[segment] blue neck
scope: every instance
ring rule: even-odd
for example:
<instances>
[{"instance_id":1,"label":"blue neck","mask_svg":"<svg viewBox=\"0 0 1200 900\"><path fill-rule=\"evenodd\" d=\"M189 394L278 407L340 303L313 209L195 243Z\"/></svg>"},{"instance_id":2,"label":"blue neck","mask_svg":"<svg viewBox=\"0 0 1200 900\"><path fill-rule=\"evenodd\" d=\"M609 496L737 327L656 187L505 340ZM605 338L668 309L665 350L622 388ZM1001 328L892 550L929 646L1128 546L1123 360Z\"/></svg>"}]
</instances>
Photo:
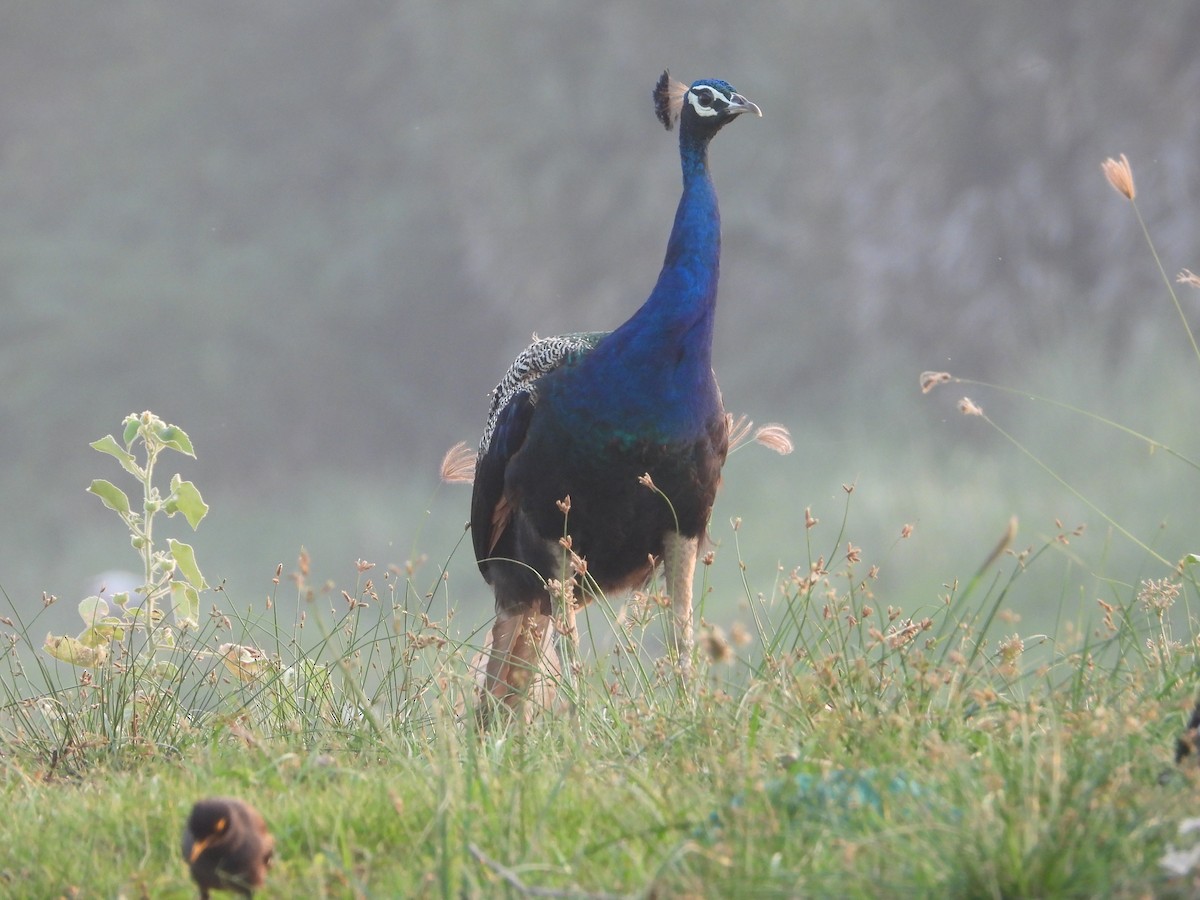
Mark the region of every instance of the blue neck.
<instances>
[{"instance_id":1,"label":"blue neck","mask_svg":"<svg viewBox=\"0 0 1200 900\"><path fill-rule=\"evenodd\" d=\"M720 227L716 196L707 165L707 137L696 137L683 130L680 138L683 190L659 278L647 300L630 319L605 338L582 360L581 364L550 388L556 395L553 405L569 429L597 428L619 440L622 435L634 440L650 437L667 443L697 438L723 410L712 371L711 354L720 251ZM598 402L598 392L603 391L604 402Z\"/></svg>"},{"instance_id":2,"label":"blue neck","mask_svg":"<svg viewBox=\"0 0 1200 900\"><path fill-rule=\"evenodd\" d=\"M712 178L708 175L708 137L698 138L684 130L679 137L679 153L683 163L683 190L658 282L640 309L596 346L583 362L588 385L603 385L609 400L600 416L612 416L612 421L596 422L597 409L587 391L576 391L563 406L576 408L569 418L587 419L613 433L654 434L664 440L680 440L697 436L721 410L720 395L713 377L713 324L721 242L721 225Z\"/></svg>"},{"instance_id":3,"label":"blue neck","mask_svg":"<svg viewBox=\"0 0 1200 900\"><path fill-rule=\"evenodd\" d=\"M698 139L685 131L679 136L683 178L683 192L677 209L662 268L655 287L643 305L616 333L624 335L621 343L640 345L649 341L656 350L684 348L694 358L691 362L706 378L711 368L711 348L720 256L720 224L717 200L707 161L707 139Z\"/></svg>"}]
</instances>

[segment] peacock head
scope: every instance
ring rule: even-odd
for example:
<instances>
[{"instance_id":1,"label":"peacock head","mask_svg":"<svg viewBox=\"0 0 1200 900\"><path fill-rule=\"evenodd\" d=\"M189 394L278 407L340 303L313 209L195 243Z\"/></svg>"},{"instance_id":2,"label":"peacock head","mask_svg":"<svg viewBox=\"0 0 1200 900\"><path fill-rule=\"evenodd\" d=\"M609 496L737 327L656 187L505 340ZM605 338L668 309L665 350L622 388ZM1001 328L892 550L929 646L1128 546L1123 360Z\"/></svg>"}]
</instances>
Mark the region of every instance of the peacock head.
<instances>
[{"instance_id":1,"label":"peacock head","mask_svg":"<svg viewBox=\"0 0 1200 900\"><path fill-rule=\"evenodd\" d=\"M664 71L653 92L656 116L668 131L676 120L681 120L681 128L705 133L710 136L731 120L744 113L751 112L760 117L762 113L759 107L734 90L727 82L715 79L701 79L688 86L672 80L668 72Z\"/></svg>"}]
</instances>

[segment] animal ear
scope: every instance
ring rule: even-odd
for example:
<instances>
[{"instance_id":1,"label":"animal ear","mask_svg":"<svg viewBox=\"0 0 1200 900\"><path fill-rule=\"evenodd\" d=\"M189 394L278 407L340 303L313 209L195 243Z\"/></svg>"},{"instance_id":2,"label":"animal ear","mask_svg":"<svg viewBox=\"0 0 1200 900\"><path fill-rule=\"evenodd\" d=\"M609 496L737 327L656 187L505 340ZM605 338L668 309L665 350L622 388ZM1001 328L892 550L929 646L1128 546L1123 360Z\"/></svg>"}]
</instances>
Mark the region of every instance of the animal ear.
<instances>
[{"instance_id":1,"label":"animal ear","mask_svg":"<svg viewBox=\"0 0 1200 900\"><path fill-rule=\"evenodd\" d=\"M652 93L656 115L659 120L669 132L672 128L673 124L678 118L682 107L683 99L687 91L687 86L680 82L670 80L669 70L664 70Z\"/></svg>"}]
</instances>

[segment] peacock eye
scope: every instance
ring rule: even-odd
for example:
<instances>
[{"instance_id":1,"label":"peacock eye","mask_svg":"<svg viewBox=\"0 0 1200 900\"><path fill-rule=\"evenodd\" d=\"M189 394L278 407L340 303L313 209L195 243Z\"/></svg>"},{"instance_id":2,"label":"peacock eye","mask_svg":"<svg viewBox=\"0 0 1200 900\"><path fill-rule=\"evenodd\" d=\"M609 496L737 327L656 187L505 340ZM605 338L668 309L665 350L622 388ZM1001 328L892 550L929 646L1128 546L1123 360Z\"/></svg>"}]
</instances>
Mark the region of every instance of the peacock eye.
<instances>
[{"instance_id":1,"label":"peacock eye","mask_svg":"<svg viewBox=\"0 0 1200 900\"><path fill-rule=\"evenodd\" d=\"M708 108L712 106L714 98L710 91L705 90L703 91L697 92L697 100L702 107Z\"/></svg>"}]
</instances>

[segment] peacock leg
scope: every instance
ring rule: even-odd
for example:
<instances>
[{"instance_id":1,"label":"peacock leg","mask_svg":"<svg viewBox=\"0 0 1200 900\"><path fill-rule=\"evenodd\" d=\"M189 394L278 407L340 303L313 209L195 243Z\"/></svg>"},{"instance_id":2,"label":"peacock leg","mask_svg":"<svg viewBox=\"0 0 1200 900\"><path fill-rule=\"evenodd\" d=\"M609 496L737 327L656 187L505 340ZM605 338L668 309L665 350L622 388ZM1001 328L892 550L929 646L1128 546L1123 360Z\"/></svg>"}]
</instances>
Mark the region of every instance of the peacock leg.
<instances>
[{"instance_id":1,"label":"peacock leg","mask_svg":"<svg viewBox=\"0 0 1200 900\"><path fill-rule=\"evenodd\" d=\"M512 719L530 718L542 708L548 707L554 696L554 679L559 673L558 659L552 643L553 637L550 617L532 610L500 612L492 629L487 667L482 674L476 720L484 727L489 725L495 712L505 708ZM533 702L526 708L526 701Z\"/></svg>"},{"instance_id":2,"label":"peacock leg","mask_svg":"<svg viewBox=\"0 0 1200 900\"><path fill-rule=\"evenodd\" d=\"M681 672L685 681L690 677L694 644L692 599L694 572L698 553L699 539L685 537L676 533L669 533L664 541L664 566L668 592L672 606L672 632L673 648L677 655Z\"/></svg>"}]
</instances>

